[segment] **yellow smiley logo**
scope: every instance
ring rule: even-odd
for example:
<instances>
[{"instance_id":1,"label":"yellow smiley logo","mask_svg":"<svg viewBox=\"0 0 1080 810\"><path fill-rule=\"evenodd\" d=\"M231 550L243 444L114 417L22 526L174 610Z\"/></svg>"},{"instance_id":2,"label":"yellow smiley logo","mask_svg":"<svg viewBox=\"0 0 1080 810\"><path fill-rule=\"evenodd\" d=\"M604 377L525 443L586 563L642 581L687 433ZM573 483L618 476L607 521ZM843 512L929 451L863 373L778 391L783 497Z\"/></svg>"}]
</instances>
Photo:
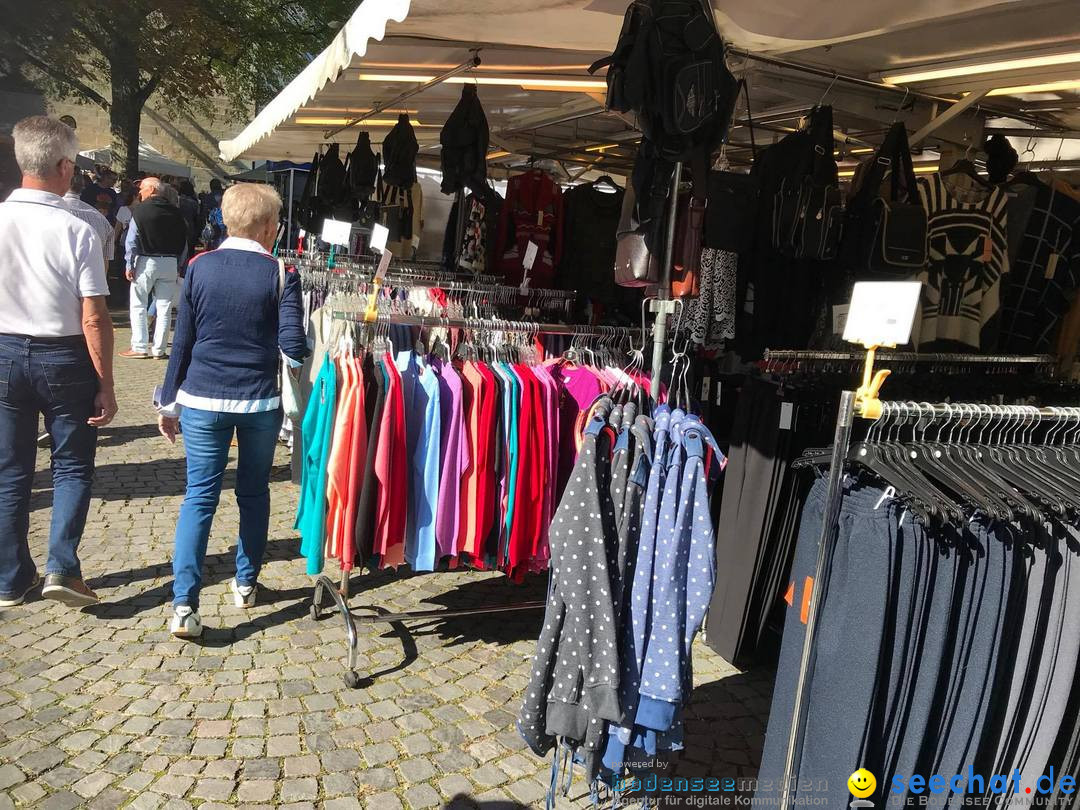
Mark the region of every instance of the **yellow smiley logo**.
<instances>
[{"instance_id":1,"label":"yellow smiley logo","mask_svg":"<svg viewBox=\"0 0 1080 810\"><path fill-rule=\"evenodd\" d=\"M858 798L863 799L867 798L873 794L877 785L875 775L863 767L851 774L847 783L851 794Z\"/></svg>"}]
</instances>

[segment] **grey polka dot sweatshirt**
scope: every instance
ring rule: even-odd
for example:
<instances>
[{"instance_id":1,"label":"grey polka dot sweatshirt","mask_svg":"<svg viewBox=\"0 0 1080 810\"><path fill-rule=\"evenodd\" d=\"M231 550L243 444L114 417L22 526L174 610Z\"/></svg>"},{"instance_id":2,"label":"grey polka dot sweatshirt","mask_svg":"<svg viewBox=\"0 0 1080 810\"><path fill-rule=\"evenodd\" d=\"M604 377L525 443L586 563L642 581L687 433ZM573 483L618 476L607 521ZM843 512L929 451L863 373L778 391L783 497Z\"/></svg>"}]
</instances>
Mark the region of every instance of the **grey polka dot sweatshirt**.
<instances>
[{"instance_id":1,"label":"grey polka dot sweatshirt","mask_svg":"<svg viewBox=\"0 0 1080 810\"><path fill-rule=\"evenodd\" d=\"M598 747L604 720L617 721L621 716L618 698L619 661L613 596L605 538L616 536L616 516L610 493L611 429L605 429L612 404L606 397L597 403L574 468L550 529L551 575L548 604L518 725L520 732L535 754L545 754L560 736L576 746L592 738Z\"/></svg>"}]
</instances>

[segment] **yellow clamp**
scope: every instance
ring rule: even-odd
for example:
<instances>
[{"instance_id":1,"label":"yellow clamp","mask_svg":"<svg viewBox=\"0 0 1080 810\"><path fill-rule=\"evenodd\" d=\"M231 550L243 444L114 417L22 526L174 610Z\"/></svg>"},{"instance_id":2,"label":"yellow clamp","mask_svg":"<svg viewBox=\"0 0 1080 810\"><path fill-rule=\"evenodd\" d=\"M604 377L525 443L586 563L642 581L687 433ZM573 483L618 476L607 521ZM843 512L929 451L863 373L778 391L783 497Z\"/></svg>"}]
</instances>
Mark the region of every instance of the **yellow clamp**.
<instances>
[{"instance_id":1,"label":"yellow clamp","mask_svg":"<svg viewBox=\"0 0 1080 810\"><path fill-rule=\"evenodd\" d=\"M364 315L364 321L367 323L373 323L377 320L378 314L378 297L382 284L380 279L377 276L373 281L372 291L369 296L367 308Z\"/></svg>"},{"instance_id":2,"label":"yellow clamp","mask_svg":"<svg viewBox=\"0 0 1080 810\"><path fill-rule=\"evenodd\" d=\"M857 414L864 418L877 420L882 415L882 406L879 396L881 388L891 371L887 369L874 370L875 355L877 346L867 346L867 353L864 364L862 384L856 391L855 398L855 409Z\"/></svg>"}]
</instances>

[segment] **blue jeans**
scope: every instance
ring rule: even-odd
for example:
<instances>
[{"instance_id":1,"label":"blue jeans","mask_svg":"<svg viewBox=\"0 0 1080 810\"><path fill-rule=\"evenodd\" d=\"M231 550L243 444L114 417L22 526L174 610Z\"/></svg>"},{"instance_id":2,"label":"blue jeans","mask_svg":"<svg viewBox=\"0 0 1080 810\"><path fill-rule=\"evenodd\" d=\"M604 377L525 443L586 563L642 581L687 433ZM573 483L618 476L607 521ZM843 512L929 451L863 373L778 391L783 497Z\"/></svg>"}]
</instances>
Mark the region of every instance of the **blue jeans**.
<instances>
[{"instance_id":1,"label":"blue jeans","mask_svg":"<svg viewBox=\"0 0 1080 810\"><path fill-rule=\"evenodd\" d=\"M36 338L0 334L0 598L20 596L31 584L37 572L29 550L28 539L31 490L35 469L38 414L42 412L51 440L51 461L53 482L52 511L46 573L82 577L77 551L89 509L98 431L86 423L92 415L99 383L83 337Z\"/></svg>"},{"instance_id":2,"label":"blue jeans","mask_svg":"<svg viewBox=\"0 0 1080 810\"><path fill-rule=\"evenodd\" d=\"M282 410L253 413L227 413L184 408L181 415L181 425L187 463L187 487L184 501L181 507L175 535L173 603L198 609L203 566L214 515L219 502L231 441L235 430L238 446L238 457L235 493L239 511L239 534L236 553L236 578L239 585L254 585L257 581L268 538L270 506L269 482L277 440L282 421Z\"/></svg>"}]
</instances>

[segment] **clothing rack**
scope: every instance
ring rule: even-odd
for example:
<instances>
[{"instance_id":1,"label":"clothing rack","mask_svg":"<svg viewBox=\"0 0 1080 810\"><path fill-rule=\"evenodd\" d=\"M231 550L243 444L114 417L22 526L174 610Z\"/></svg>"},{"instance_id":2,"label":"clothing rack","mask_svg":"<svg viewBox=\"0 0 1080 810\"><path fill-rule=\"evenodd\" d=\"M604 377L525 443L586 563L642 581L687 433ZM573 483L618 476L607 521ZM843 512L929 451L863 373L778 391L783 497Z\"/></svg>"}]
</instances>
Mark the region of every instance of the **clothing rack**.
<instances>
[{"instance_id":1,"label":"clothing rack","mask_svg":"<svg viewBox=\"0 0 1080 810\"><path fill-rule=\"evenodd\" d=\"M877 354L877 360L907 363L982 364L1017 365L1054 365L1057 359L1052 355L1005 355L925 352L881 352ZM857 362L861 365L864 358L863 354L856 352L825 351L777 350L765 349L763 360L770 362Z\"/></svg>"},{"instance_id":2,"label":"clothing rack","mask_svg":"<svg viewBox=\"0 0 1080 810\"><path fill-rule=\"evenodd\" d=\"M600 325L590 326L585 325L502 320L498 318L460 318L435 316L391 315L379 315L379 321L395 325L410 326L425 328L444 328L498 331L512 331L539 334L602 338L641 336L641 328L633 327ZM336 310L332 312L332 318L355 322L364 322L363 313Z\"/></svg>"},{"instance_id":3,"label":"clothing rack","mask_svg":"<svg viewBox=\"0 0 1080 810\"><path fill-rule=\"evenodd\" d=\"M986 416L1011 417L1019 425L1071 421L1080 425L1080 409L952 403L934 404L911 402L882 402L875 395L884 377L871 382L874 356L872 350L868 353L863 385L858 391L844 390L841 395L827 476L827 489L814 575L807 615L805 635L798 673L785 761L780 808L786 810L793 808L793 779L796 773L796 764L801 761L807 708L806 702L807 680L815 648L817 625L821 610L820 588L826 577L826 568L838 539L844 465L850 449L852 428L856 416L876 420L886 413L895 413L903 409L925 416Z\"/></svg>"},{"instance_id":4,"label":"clothing rack","mask_svg":"<svg viewBox=\"0 0 1080 810\"><path fill-rule=\"evenodd\" d=\"M315 583L310 612L312 620L318 620L326 593L331 596L344 624L346 633L346 663L344 682L350 688L357 688L367 682L357 673L358 651L357 625L426 620L543 609L547 601L496 604L456 610L409 611L400 613L353 616L349 606L350 584L348 571L342 571L340 584L336 585L326 574L320 575ZM618 326L585 326L569 324L548 324L504 321L497 319L468 319L382 314L377 322L409 326L519 331L533 333L607 338L642 334L640 329ZM361 323L365 322L364 313L356 312L332 311L332 318Z\"/></svg>"}]
</instances>

